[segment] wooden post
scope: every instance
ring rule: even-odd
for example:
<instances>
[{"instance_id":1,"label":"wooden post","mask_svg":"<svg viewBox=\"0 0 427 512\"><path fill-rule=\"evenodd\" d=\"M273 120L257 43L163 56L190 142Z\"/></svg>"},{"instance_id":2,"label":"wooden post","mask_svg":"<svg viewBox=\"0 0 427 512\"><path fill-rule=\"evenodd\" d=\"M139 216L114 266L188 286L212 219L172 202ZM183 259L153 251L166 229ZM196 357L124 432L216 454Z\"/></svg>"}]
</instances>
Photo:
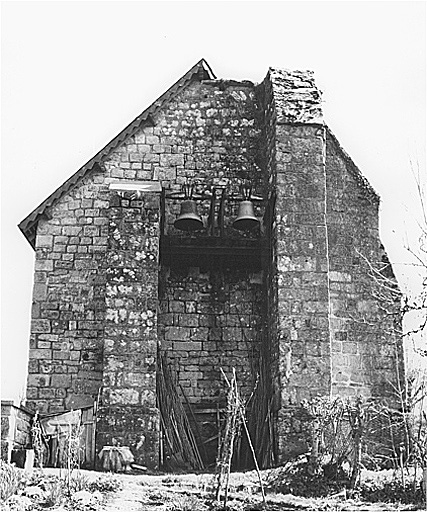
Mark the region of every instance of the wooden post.
<instances>
[{"instance_id":1,"label":"wooden post","mask_svg":"<svg viewBox=\"0 0 427 512\"><path fill-rule=\"evenodd\" d=\"M226 189L223 189L222 192L220 201L219 216L219 222L218 222L220 230L220 237L223 238L224 236L224 223L225 205L226 193Z\"/></svg>"},{"instance_id":2,"label":"wooden post","mask_svg":"<svg viewBox=\"0 0 427 512\"><path fill-rule=\"evenodd\" d=\"M426 509L427 511L427 467L424 467L423 470L423 478L424 490L424 494Z\"/></svg>"},{"instance_id":3,"label":"wooden post","mask_svg":"<svg viewBox=\"0 0 427 512\"><path fill-rule=\"evenodd\" d=\"M213 188L212 192L210 208L209 216L209 220L208 224L209 224L210 235L213 236L215 235L215 216L216 196L216 188Z\"/></svg>"}]
</instances>

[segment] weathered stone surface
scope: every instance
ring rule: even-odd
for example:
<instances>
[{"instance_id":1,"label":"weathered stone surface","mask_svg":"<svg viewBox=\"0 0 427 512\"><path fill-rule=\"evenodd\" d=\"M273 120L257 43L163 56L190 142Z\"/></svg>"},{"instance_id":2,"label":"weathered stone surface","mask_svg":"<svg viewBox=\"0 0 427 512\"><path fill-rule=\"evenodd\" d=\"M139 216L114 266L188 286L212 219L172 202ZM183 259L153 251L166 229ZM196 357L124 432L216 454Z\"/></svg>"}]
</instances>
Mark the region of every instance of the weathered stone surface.
<instances>
[{"instance_id":1,"label":"weathered stone surface","mask_svg":"<svg viewBox=\"0 0 427 512\"><path fill-rule=\"evenodd\" d=\"M152 415L156 405L155 386L156 382L157 336L157 310L149 305L156 304L158 297L158 274L153 269L158 266L159 252L159 197L153 197L148 192L136 202L118 196L113 190L110 203L115 206L109 210L109 228L107 257L105 262L106 270L106 301L108 305L105 318L105 334L108 340L108 345L104 351L103 367L104 371L102 405L100 410L101 424L98 441L110 435L108 429L103 431L104 425L122 422L124 406L134 406L138 411ZM131 420L125 433L121 428L113 434L115 439L123 445L132 442L131 448L140 464L157 467L157 460L153 461L153 453L157 453L159 440L157 430L141 442L141 432L135 431ZM133 331L135 337L123 335L129 331ZM144 419L148 423L152 420L151 416ZM151 343L145 342L148 336Z\"/></svg>"},{"instance_id":2,"label":"weathered stone surface","mask_svg":"<svg viewBox=\"0 0 427 512\"><path fill-rule=\"evenodd\" d=\"M216 269L214 265L209 270L201 271L199 267L185 268L172 268L161 280L161 288L163 292L160 298L159 330L164 340L163 346L168 352L169 357L174 367L179 368L179 381L185 388L186 396L191 404L200 404L215 393L224 406L225 392L221 368L229 378L235 367L243 396L248 397L255 381L258 364L263 293L262 283L252 278L253 272L243 269ZM227 309L235 314L223 313Z\"/></svg>"},{"instance_id":3,"label":"weathered stone surface","mask_svg":"<svg viewBox=\"0 0 427 512\"><path fill-rule=\"evenodd\" d=\"M342 343L332 345L332 392L337 395L349 395L351 387L357 387L357 392L368 396L375 395L380 388L383 394L384 387L376 383L387 381L397 383L397 379L403 377L403 369L398 377L395 370L403 364L402 347L394 323L399 311L398 300L394 306L396 317L384 316L381 312L382 304L375 299L375 282L369 274L368 261L373 265L383 269L386 255L378 237L378 200L333 136L328 131L326 152L328 207L327 216L328 226L331 303L331 326L333 338ZM342 218L333 215L337 210L346 213ZM385 331L389 334L381 339L380 333ZM375 229L367 229L367 224L372 224ZM357 286L350 285L357 282ZM394 308L389 304L387 308Z\"/></svg>"},{"instance_id":4,"label":"weathered stone surface","mask_svg":"<svg viewBox=\"0 0 427 512\"><path fill-rule=\"evenodd\" d=\"M269 73L273 88L274 101L277 118L277 123L323 123L323 117L321 105L321 94L314 81L314 73L310 71L298 71L270 68ZM314 153L310 153L311 158L319 158L321 161L321 156ZM307 144L307 149L311 149L309 144ZM289 157L293 153L289 152Z\"/></svg>"},{"instance_id":5,"label":"weathered stone surface","mask_svg":"<svg viewBox=\"0 0 427 512\"><path fill-rule=\"evenodd\" d=\"M56 397L63 397L63 409L66 409L66 399L75 392L69 381L70 371L79 373L79 366L75 367L71 363L79 363L83 353L80 348L87 348L85 353L92 357L102 353L102 343L91 346L91 340L96 339L102 340L105 285L103 281L100 263L103 257L96 254L83 254L80 249L92 247L92 237L78 237L83 234L87 221L101 220L106 214L102 208L92 212L90 217L79 212L80 207L92 206L93 200L88 198L94 194L104 207L108 202L100 184L95 184L97 176L94 172L91 177L83 181L52 208L52 219L39 222L38 228L40 233L37 247L35 269L35 284L33 298L35 305L32 326L32 334L35 338L34 345L38 348L30 353L29 382L32 381L32 372L38 373L34 362L50 363L51 367L56 364L58 375L53 382ZM102 369L98 369L95 379L98 383L92 397L96 397L102 378ZM38 396L31 385L32 392L27 398L30 406L33 399L37 400ZM97 226L96 235L102 235L105 231L104 226ZM79 339L79 345L69 345L69 338ZM100 239L96 241L98 247L106 244L106 239ZM47 401L43 408L48 410L53 401ZM57 337L47 340L43 338L47 335ZM58 411L58 404L56 400L54 407ZM52 341L58 344L51 347ZM43 397L47 400L46 390ZM64 349L63 342L68 342ZM42 372L48 367L44 366Z\"/></svg>"},{"instance_id":6,"label":"weathered stone surface","mask_svg":"<svg viewBox=\"0 0 427 512\"><path fill-rule=\"evenodd\" d=\"M247 82L193 79L181 87L105 156L103 160L49 207L49 216L38 221L27 399L30 406L46 413L65 410L72 404L92 403L103 385L98 432L98 447L116 441L129 446L140 463L154 467L158 464L159 418L156 407L155 380L158 349L165 355L176 373L180 387L200 420L203 440L216 436L209 425L216 425L216 406L224 406L225 388L220 368L229 376L235 368L242 394L247 398L251 393L259 371L266 375L265 394L253 405L260 416L271 406L279 461L305 445L304 420L297 415L300 400L318 395L387 394L385 381L396 382L396 346L399 365L403 360L399 344L383 334L393 326L383 316L373 295L366 266L359 252L374 262L386 257L378 239L378 198L323 123L320 94L310 72L271 70L259 87ZM255 215L263 219L262 230L242 234L232 227L239 202L228 198L224 205L224 224L221 235L212 240L210 229L188 234L173 227L182 200L168 196L161 206L159 193L116 192L108 187L119 180L128 183L144 181L157 182L167 194L180 192L184 183L196 182L198 192L226 187L228 195L238 194L242 181L248 180L263 201L255 203ZM232 256L198 260L198 256L165 260L159 250L163 234L182 244L228 246L258 242L264 248L262 268L252 268L244 258ZM210 212L210 199L197 200L198 213L206 220ZM216 457L216 442L212 443L210 457Z\"/></svg>"}]
</instances>

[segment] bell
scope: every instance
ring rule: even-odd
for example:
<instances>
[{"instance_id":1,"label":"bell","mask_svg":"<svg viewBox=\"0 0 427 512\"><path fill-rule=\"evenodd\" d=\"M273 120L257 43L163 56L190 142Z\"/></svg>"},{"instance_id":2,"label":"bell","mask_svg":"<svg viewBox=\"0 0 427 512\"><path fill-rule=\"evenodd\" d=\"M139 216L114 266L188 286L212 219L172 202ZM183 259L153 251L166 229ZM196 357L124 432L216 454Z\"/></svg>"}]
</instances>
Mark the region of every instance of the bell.
<instances>
[{"instance_id":1,"label":"bell","mask_svg":"<svg viewBox=\"0 0 427 512\"><path fill-rule=\"evenodd\" d=\"M196 201L189 199L191 200L184 200L181 204L181 210L180 214L174 223L175 228L185 231L192 231L204 228L202 219L198 216L197 212Z\"/></svg>"},{"instance_id":2,"label":"bell","mask_svg":"<svg viewBox=\"0 0 427 512\"><path fill-rule=\"evenodd\" d=\"M243 231L247 230L251 230L259 224L259 220L255 217L253 204L252 201L246 200L240 202L237 216L233 223L233 228Z\"/></svg>"}]
</instances>

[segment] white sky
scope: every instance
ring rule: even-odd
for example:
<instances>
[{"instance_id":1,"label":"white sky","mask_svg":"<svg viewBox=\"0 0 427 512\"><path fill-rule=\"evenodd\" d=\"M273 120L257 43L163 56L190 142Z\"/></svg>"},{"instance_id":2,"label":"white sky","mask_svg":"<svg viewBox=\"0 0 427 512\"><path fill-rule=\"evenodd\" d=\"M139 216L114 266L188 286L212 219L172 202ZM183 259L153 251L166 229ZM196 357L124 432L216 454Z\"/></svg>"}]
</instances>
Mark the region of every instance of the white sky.
<instances>
[{"instance_id":1,"label":"white sky","mask_svg":"<svg viewBox=\"0 0 427 512\"><path fill-rule=\"evenodd\" d=\"M1 233L2 295L2 399L16 399L24 391L27 360L34 253L16 225L202 57L207 60L218 77L262 81L269 66L297 69L314 69L319 87L324 91L324 109L326 121L341 143L382 198L381 234L401 283L411 286L404 262L410 259L402 248L405 233L414 234L414 219L420 214L409 161L417 162L425 174L426 110L426 2L399 1L315 2L220 1L210 2L1 2L2 173Z\"/></svg>"}]
</instances>

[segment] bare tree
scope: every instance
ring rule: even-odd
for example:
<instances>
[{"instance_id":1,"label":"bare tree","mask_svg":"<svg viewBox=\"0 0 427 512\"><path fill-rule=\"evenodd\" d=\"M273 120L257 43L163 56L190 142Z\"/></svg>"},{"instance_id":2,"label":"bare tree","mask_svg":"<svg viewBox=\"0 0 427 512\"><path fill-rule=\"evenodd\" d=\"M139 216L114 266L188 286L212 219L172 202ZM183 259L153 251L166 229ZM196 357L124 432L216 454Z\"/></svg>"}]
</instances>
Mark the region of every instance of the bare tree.
<instances>
[{"instance_id":1,"label":"bare tree","mask_svg":"<svg viewBox=\"0 0 427 512\"><path fill-rule=\"evenodd\" d=\"M412 256L414 260L413 265L418 271L420 279L420 287L416 292L407 294L404 298L402 311L403 315L411 315L413 321L411 327L405 331L405 336L411 336L414 341L417 337L422 340L420 345L413 343L414 350L419 354L426 357L427 355L427 179L425 175L421 173L418 163L416 169L411 165L413 175L416 186L421 214L417 220L418 238L416 242L412 242L406 241L405 246L407 250Z\"/></svg>"}]
</instances>

